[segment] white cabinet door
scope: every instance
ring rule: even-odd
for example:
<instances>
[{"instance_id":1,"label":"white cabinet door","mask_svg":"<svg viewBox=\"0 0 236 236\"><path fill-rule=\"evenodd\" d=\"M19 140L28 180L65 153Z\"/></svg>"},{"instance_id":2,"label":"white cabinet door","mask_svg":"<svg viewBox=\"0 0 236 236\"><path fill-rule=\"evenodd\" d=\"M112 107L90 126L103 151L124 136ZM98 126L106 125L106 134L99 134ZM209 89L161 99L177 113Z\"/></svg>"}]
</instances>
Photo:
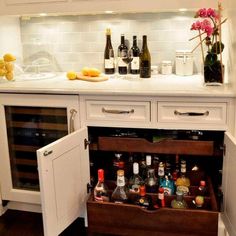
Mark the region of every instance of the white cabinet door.
<instances>
[{"instance_id":1,"label":"white cabinet door","mask_svg":"<svg viewBox=\"0 0 236 236\"><path fill-rule=\"evenodd\" d=\"M88 148L85 147L85 141L87 138L87 128L84 128L62 138L38 150L37 149L38 166L40 182L40 189L41 193L43 217L44 231L44 236L55 236L59 234L73 222L77 217L86 215L87 187L87 183L89 183L90 176L89 171L89 159Z\"/></svg>"},{"instance_id":2,"label":"white cabinet door","mask_svg":"<svg viewBox=\"0 0 236 236\"><path fill-rule=\"evenodd\" d=\"M236 140L233 136L228 133L225 134L225 139L224 139L226 150L224 158L223 169L223 182L224 204L224 210L222 216L228 232L230 236L236 236L236 182Z\"/></svg>"}]
</instances>

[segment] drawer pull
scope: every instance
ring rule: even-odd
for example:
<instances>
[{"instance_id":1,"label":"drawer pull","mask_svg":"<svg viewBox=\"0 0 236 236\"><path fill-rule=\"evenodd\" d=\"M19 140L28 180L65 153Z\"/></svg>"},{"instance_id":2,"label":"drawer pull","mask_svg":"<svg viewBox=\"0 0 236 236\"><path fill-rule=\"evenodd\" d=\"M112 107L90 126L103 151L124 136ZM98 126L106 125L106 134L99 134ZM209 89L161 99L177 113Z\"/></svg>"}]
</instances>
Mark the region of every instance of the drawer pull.
<instances>
[{"instance_id":1,"label":"drawer pull","mask_svg":"<svg viewBox=\"0 0 236 236\"><path fill-rule=\"evenodd\" d=\"M209 115L209 111L203 112L180 112L176 110L174 112L175 115L184 116L208 116Z\"/></svg>"},{"instance_id":2,"label":"drawer pull","mask_svg":"<svg viewBox=\"0 0 236 236\"><path fill-rule=\"evenodd\" d=\"M70 122L69 126L70 124L69 129L69 133L73 133L75 130L75 117L77 113L78 112L74 109L71 109L70 112Z\"/></svg>"},{"instance_id":3,"label":"drawer pull","mask_svg":"<svg viewBox=\"0 0 236 236\"><path fill-rule=\"evenodd\" d=\"M118 114L129 114L134 113L134 109L128 110L127 111L123 110L110 110L103 108L102 107L102 111L103 113Z\"/></svg>"}]
</instances>

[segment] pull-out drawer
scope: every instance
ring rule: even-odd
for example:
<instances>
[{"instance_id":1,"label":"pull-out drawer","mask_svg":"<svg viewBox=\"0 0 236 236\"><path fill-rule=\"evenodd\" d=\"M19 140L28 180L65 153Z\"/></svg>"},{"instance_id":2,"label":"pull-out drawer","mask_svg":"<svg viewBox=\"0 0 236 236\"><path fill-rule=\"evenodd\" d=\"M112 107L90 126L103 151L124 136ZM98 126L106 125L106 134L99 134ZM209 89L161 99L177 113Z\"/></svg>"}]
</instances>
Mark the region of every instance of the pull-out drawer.
<instances>
[{"instance_id":1,"label":"pull-out drawer","mask_svg":"<svg viewBox=\"0 0 236 236\"><path fill-rule=\"evenodd\" d=\"M201 235L204 236L216 236L218 228L218 213L213 189L210 180L208 179L207 184L209 188L209 195L205 197L204 206L200 209L196 209L192 202L195 197L194 191L191 196L186 196L185 199L188 205L188 209L174 209L170 207L171 201L176 196L165 196L166 207L151 211L132 204L118 204L110 202L105 203L94 202L92 195L87 203L89 232L89 235L109 235L144 236L148 235L159 236L190 236L188 235L197 236ZM157 196L154 194L151 195L153 201L156 201ZM193 186L192 188L197 188Z\"/></svg>"},{"instance_id":2,"label":"pull-out drawer","mask_svg":"<svg viewBox=\"0 0 236 236\"><path fill-rule=\"evenodd\" d=\"M112 126L120 125L119 123L123 124L127 123L130 127L133 123L137 124L150 123L151 118L150 111L150 102L146 101L142 102L130 101L120 101L116 100L112 101L102 100L86 100L86 122L91 123L96 122L96 124L101 124L105 121L107 125L110 121Z\"/></svg>"},{"instance_id":3,"label":"pull-out drawer","mask_svg":"<svg viewBox=\"0 0 236 236\"><path fill-rule=\"evenodd\" d=\"M211 103L189 102L166 102L158 102L158 122L161 127L167 125L170 127L172 126L189 129L204 129L202 128L214 129L225 128L227 124L227 103Z\"/></svg>"}]
</instances>

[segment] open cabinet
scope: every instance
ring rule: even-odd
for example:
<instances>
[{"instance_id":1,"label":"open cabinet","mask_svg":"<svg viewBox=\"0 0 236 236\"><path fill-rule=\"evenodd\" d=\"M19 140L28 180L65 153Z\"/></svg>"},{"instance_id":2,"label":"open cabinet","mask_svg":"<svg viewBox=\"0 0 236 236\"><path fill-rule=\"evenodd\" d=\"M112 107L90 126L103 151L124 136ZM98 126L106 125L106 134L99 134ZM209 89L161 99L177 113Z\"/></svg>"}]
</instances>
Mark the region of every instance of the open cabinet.
<instances>
[{"instance_id":1,"label":"open cabinet","mask_svg":"<svg viewBox=\"0 0 236 236\"><path fill-rule=\"evenodd\" d=\"M166 235L171 236L182 235L195 235L216 236L218 230L219 204L217 204L216 193L211 180L206 176L208 187L209 185L209 194L205 200L205 209L198 209L176 210L169 207L158 209L157 211L151 212L144 210L138 206L127 204L121 205L110 202L106 203L99 203L94 201L92 195L89 196L87 189L87 184L90 183L90 175L92 171L89 167L89 162L91 158L92 152L100 151L105 152L109 151L159 153L159 154L173 154L179 153L185 155L197 155L202 158L206 156L215 156L212 158L224 158L221 152L215 150L213 142L209 140L167 140L162 142L154 143L147 137L115 137L107 136L101 133L93 140L94 137L89 130L90 139L94 141L90 146L90 158L87 144L88 136L87 127L73 133L57 141L42 148L37 151L39 170L45 236L57 236L78 217L86 217L86 205L87 203L88 223L88 231L89 235L145 235L149 233L152 235ZM231 198L235 192L232 188L227 189L228 185L232 186L233 176L235 172L231 171L230 174L226 174L224 169L224 194L225 212L231 223L231 235L234 235L235 223L235 215L236 209ZM229 139L225 136L226 144L226 153L231 155L231 149L236 145L229 145ZM174 197L166 197L167 207ZM194 197L190 196L185 199L191 203ZM214 139L216 135L214 132L209 135ZM226 155L223 160L230 160ZM155 194L151 198L156 199ZM222 138L223 141L223 132L221 132ZM170 153L170 145L172 150ZM224 163L224 167L228 165Z\"/></svg>"}]
</instances>

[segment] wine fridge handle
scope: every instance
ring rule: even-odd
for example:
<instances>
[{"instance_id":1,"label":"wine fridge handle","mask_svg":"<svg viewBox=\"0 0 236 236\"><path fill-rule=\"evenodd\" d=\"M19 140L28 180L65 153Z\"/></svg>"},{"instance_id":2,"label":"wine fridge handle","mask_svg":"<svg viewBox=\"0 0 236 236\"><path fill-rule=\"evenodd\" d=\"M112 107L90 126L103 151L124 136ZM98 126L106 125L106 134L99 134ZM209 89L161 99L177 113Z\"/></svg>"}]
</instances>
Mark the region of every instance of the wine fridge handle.
<instances>
[{"instance_id":1,"label":"wine fridge handle","mask_svg":"<svg viewBox=\"0 0 236 236\"><path fill-rule=\"evenodd\" d=\"M77 113L78 112L74 109L71 109L70 112L70 120L69 129L69 133L71 133L75 131L75 117Z\"/></svg>"},{"instance_id":2,"label":"wine fridge handle","mask_svg":"<svg viewBox=\"0 0 236 236\"><path fill-rule=\"evenodd\" d=\"M184 116L208 116L209 115L209 111L201 112L180 112L176 110L174 112L175 115Z\"/></svg>"},{"instance_id":3,"label":"wine fridge handle","mask_svg":"<svg viewBox=\"0 0 236 236\"><path fill-rule=\"evenodd\" d=\"M102 108L102 112L104 113L117 114L129 114L134 113L134 109L128 110L113 110Z\"/></svg>"}]
</instances>

